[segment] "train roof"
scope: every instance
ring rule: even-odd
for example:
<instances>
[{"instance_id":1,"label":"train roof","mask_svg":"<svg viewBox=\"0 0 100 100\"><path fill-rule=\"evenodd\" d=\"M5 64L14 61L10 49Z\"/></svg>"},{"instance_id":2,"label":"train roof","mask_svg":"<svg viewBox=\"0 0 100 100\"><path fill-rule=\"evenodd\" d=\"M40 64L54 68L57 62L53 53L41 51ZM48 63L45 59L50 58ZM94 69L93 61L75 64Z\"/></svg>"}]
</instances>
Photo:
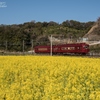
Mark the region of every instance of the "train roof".
<instances>
[{"instance_id":1,"label":"train roof","mask_svg":"<svg viewBox=\"0 0 100 100\"><path fill-rule=\"evenodd\" d=\"M81 45L79 46L85 45L89 45L85 43L69 43L67 44L62 44L52 45L55 46L78 46ZM37 45L39 46L35 46L38 47L50 47L50 45Z\"/></svg>"}]
</instances>

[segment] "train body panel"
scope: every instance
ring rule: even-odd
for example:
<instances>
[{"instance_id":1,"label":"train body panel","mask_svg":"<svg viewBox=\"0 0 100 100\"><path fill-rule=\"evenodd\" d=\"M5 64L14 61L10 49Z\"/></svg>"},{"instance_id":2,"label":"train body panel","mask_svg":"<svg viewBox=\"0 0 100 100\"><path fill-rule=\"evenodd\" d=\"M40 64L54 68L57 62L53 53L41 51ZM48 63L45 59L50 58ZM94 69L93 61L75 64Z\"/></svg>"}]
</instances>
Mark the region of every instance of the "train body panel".
<instances>
[{"instance_id":1,"label":"train body panel","mask_svg":"<svg viewBox=\"0 0 100 100\"><path fill-rule=\"evenodd\" d=\"M67 44L55 45L52 46L52 53L55 54L61 53L62 54L72 53L77 54L87 54L89 51L89 45L85 43L75 43L71 44ZM46 45L42 46L36 46L34 49L35 53L50 53L51 51L51 46L47 45L49 46L44 46Z\"/></svg>"}]
</instances>

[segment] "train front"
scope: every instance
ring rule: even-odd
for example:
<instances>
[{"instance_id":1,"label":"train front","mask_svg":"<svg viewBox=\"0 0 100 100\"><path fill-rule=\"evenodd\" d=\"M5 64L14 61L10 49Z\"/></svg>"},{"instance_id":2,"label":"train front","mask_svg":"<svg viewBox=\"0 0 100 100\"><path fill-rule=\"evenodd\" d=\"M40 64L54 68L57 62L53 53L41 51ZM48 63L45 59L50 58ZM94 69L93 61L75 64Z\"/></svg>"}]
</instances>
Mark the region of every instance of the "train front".
<instances>
[{"instance_id":1,"label":"train front","mask_svg":"<svg viewBox=\"0 0 100 100\"><path fill-rule=\"evenodd\" d=\"M82 45L82 53L84 54L88 54L90 50L89 49L89 45L85 43L83 44Z\"/></svg>"}]
</instances>

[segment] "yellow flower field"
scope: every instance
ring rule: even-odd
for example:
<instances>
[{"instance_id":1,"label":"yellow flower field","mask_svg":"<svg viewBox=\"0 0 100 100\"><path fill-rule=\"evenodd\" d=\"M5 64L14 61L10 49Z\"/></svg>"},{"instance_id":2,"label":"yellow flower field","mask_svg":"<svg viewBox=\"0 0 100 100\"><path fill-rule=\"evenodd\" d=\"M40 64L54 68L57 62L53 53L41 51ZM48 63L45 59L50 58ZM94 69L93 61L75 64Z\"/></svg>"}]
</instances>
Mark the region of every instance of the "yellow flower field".
<instances>
[{"instance_id":1,"label":"yellow flower field","mask_svg":"<svg viewBox=\"0 0 100 100\"><path fill-rule=\"evenodd\" d=\"M77 57L57 56L10 56L0 56L0 100L100 100L100 58L88 58Z\"/></svg>"}]
</instances>

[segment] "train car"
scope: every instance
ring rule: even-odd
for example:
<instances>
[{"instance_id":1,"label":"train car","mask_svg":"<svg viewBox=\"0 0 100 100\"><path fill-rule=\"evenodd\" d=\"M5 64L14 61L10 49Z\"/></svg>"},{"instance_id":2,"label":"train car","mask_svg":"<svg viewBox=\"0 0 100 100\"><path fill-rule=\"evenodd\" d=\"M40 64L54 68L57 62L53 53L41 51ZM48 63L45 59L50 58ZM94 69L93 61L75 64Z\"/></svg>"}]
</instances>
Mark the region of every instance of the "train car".
<instances>
[{"instance_id":1,"label":"train car","mask_svg":"<svg viewBox=\"0 0 100 100\"><path fill-rule=\"evenodd\" d=\"M68 44L54 45L52 47L52 54L85 54L89 53L89 45L85 43L71 43L73 44ZM35 53L50 53L51 51L51 46L50 45L44 46L46 45L42 46L36 46L34 49Z\"/></svg>"}]
</instances>

